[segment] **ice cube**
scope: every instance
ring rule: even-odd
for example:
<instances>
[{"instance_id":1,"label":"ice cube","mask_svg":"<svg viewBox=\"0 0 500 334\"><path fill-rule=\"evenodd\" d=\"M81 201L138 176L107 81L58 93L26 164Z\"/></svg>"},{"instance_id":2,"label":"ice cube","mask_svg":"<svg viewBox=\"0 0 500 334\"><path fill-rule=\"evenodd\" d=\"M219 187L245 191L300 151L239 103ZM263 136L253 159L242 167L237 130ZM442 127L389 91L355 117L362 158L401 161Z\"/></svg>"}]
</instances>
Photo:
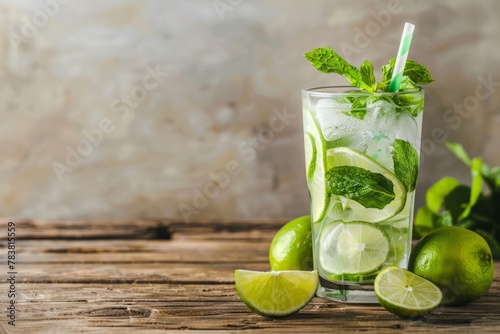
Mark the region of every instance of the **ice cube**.
<instances>
[{"instance_id":1,"label":"ice cube","mask_svg":"<svg viewBox=\"0 0 500 334\"><path fill-rule=\"evenodd\" d=\"M317 104L316 105L317 108L336 109L350 109L351 107L351 103L347 102L340 102L334 99L329 98L331 99L324 99L318 100Z\"/></svg>"},{"instance_id":2,"label":"ice cube","mask_svg":"<svg viewBox=\"0 0 500 334\"><path fill-rule=\"evenodd\" d=\"M368 143L367 148L365 153L373 159L381 164L387 168L391 170L393 169L393 163L392 154L394 150L392 144L393 140L381 134L378 134L371 138L371 139Z\"/></svg>"},{"instance_id":3,"label":"ice cube","mask_svg":"<svg viewBox=\"0 0 500 334\"><path fill-rule=\"evenodd\" d=\"M387 133L391 131L393 126L396 119L396 115L395 106L391 103L387 101L383 100L378 100L373 103L367 105L367 112L365 118L367 122L367 126L381 133Z\"/></svg>"},{"instance_id":4,"label":"ice cube","mask_svg":"<svg viewBox=\"0 0 500 334\"><path fill-rule=\"evenodd\" d=\"M316 109L316 117L320 125L324 138L329 141L341 138L360 129L364 125L363 121L355 117L347 115L345 113L351 109L351 103L341 103L335 100L329 99L323 99L318 101Z\"/></svg>"},{"instance_id":5,"label":"ice cube","mask_svg":"<svg viewBox=\"0 0 500 334\"><path fill-rule=\"evenodd\" d=\"M349 147L354 149L360 152L364 153L367 147L368 143L374 135L368 130L358 130L349 133L343 137L337 138L331 141L327 141L327 148L338 147Z\"/></svg>"},{"instance_id":6,"label":"ice cube","mask_svg":"<svg viewBox=\"0 0 500 334\"><path fill-rule=\"evenodd\" d=\"M420 134L418 124L418 120L413 117L413 116L406 112L398 113L396 121L393 129L390 133L391 137L395 139L402 139L414 144L415 148L419 149L420 143Z\"/></svg>"}]
</instances>

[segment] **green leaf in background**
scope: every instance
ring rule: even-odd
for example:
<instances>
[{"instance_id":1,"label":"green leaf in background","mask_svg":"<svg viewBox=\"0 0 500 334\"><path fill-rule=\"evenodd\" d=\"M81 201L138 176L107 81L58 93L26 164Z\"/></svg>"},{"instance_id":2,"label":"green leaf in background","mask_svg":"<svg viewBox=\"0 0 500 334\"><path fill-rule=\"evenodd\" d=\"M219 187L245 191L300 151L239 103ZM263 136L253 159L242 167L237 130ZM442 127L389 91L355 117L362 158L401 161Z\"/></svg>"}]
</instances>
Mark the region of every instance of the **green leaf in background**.
<instances>
[{"instance_id":1,"label":"green leaf in background","mask_svg":"<svg viewBox=\"0 0 500 334\"><path fill-rule=\"evenodd\" d=\"M493 196L487 196L481 195L476 203L473 207L467 219L473 221L475 227L487 230L492 230L497 224L498 219L495 217L498 217L494 210L498 210L498 200L495 198L498 193L494 193Z\"/></svg>"},{"instance_id":2,"label":"green leaf in background","mask_svg":"<svg viewBox=\"0 0 500 334\"><path fill-rule=\"evenodd\" d=\"M490 169L486 164L483 164L483 170L482 172L485 183L487 184L490 190L490 191L494 192L496 191L500 191L500 167L494 167Z\"/></svg>"},{"instance_id":3,"label":"green leaf in background","mask_svg":"<svg viewBox=\"0 0 500 334\"><path fill-rule=\"evenodd\" d=\"M369 92L373 92L375 87L372 84L364 82L362 73L359 69L351 65L329 47L317 48L312 50L304 55L306 59L310 61L315 68L324 73L334 73L339 74L347 78L352 86Z\"/></svg>"},{"instance_id":4,"label":"green leaf in background","mask_svg":"<svg viewBox=\"0 0 500 334\"><path fill-rule=\"evenodd\" d=\"M446 145L455 155L458 158L468 166L470 166L471 161L467 153L461 144L453 142L446 142Z\"/></svg>"},{"instance_id":5,"label":"green leaf in background","mask_svg":"<svg viewBox=\"0 0 500 334\"><path fill-rule=\"evenodd\" d=\"M444 208L450 211L454 222L458 222L458 219L462 214L464 210L467 206L469 202L471 193L471 187L461 184L453 189L446 197L444 201Z\"/></svg>"},{"instance_id":6,"label":"green leaf in background","mask_svg":"<svg viewBox=\"0 0 500 334\"><path fill-rule=\"evenodd\" d=\"M418 167L419 159L417 152L407 140L396 139L393 145L394 149L393 156L394 167L394 171L397 177L402 181L406 188L409 193L414 190L416 186L417 179L419 166Z\"/></svg>"},{"instance_id":7,"label":"green leaf in background","mask_svg":"<svg viewBox=\"0 0 500 334\"><path fill-rule=\"evenodd\" d=\"M329 191L333 194L345 197L357 201L366 208L376 208L381 210L388 204L394 200L395 196L393 183L383 175L378 173L374 173L368 170L359 167L351 166L338 166L330 169L325 175Z\"/></svg>"},{"instance_id":8,"label":"green leaf in background","mask_svg":"<svg viewBox=\"0 0 500 334\"><path fill-rule=\"evenodd\" d=\"M494 181L495 187L498 189L500 189L500 167L495 167L490 170L490 176Z\"/></svg>"},{"instance_id":9,"label":"green leaf in background","mask_svg":"<svg viewBox=\"0 0 500 334\"><path fill-rule=\"evenodd\" d=\"M367 60L366 59L360 67L360 70L363 82L367 85L371 87L375 86L376 80L374 73L374 68L372 64ZM374 91L373 87L371 91Z\"/></svg>"},{"instance_id":10,"label":"green leaf in background","mask_svg":"<svg viewBox=\"0 0 500 334\"><path fill-rule=\"evenodd\" d=\"M436 222L436 226L437 228L447 226L452 226L453 224L453 219L451 214L450 211L446 210L444 210L438 217L438 218Z\"/></svg>"},{"instance_id":11,"label":"green leaf in background","mask_svg":"<svg viewBox=\"0 0 500 334\"><path fill-rule=\"evenodd\" d=\"M457 179L450 177L444 177L437 182L428 189L426 195L426 204L428 209L433 213L438 214L442 206L445 199L451 191L461 184Z\"/></svg>"},{"instance_id":12,"label":"green leaf in background","mask_svg":"<svg viewBox=\"0 0 500 334\"><path fill-rule=\"evenodd\" d=\"M483 164L482 159L478 158L474 158L471 163L471 167L472 183L469 202L462 213L458 218L458 221L462 221L469 216L472 208L476 203L480 196L482 192L483 179L482 176L482 170Z\"/></svg>"},{"instance_id":13,"label":"green leaf in background","mask_svg":"<svg viewBox=\"0 0 500 334\"><path fill-rule=\"evenodd\" d=\"M491 168L483 162L481 158L476 157L471 160L461 144L450 142L445 145L463 162L471 168L471 186L460 184L456 179L449 177L444 177L428 189L426 196L426 206L418 209L414 223L414 236L422 237L434 229L453 224L474 231L482 236L488 243L496 260L500 259L500 166ZM484 182L490 187L490 192L484 195L483 191Z\"/></svg>"},{"instance_id":14,"label":"green leaf in background","mask_svg":"<svg viewBox=\"0 0 500 334\"><path fill-rule=\"evenodd\" d=\"M438 228L446 226L453 226L453 219L451 214L448 210L444 210L441 214L437 214L433 212L427 207L422 207L417 210L414 222L414 231L415 233L413 237L414 239L418 239L424 236L431 231Z\"/></svg>"},{"instance_id":15,"label":"green leaf in background","mask_svg":"<svg viewBox=\"0 0 500 334\"><path fill-rule=\"evenodd\" d=\"M438 215L434 213L426 207L420 207L417 211L415 216L413 228L414 232L413 239L419 239L436 228L435 225L438 218Z\"/></svg>"}]
</instances>

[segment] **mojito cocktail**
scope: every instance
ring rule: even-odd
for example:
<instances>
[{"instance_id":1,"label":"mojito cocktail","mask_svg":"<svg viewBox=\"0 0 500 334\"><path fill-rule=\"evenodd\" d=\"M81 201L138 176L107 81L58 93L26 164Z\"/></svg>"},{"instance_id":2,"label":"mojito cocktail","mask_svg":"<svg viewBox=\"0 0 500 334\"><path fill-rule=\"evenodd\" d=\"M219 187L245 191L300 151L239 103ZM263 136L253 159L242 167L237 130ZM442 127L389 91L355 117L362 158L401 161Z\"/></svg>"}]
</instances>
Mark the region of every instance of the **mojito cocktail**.
<instances>
[{"instance_id":1,"label":"mojito cocktail","mask_svg":"<svg viewBox=\"0 0 500 334\"><path fill-rule=\"evenodd\" d=\"M306 177L311 200L311 211L314 263L320 277L319 295L333 300L355 302L377 302L373 292L373 281L381 269L393 265L406 268L410 251L414 196L418 173L420 143L424 94L422 90L398 92L364 92L352 87L322 87L302 91Z\"/></svg>"}]
</instances>

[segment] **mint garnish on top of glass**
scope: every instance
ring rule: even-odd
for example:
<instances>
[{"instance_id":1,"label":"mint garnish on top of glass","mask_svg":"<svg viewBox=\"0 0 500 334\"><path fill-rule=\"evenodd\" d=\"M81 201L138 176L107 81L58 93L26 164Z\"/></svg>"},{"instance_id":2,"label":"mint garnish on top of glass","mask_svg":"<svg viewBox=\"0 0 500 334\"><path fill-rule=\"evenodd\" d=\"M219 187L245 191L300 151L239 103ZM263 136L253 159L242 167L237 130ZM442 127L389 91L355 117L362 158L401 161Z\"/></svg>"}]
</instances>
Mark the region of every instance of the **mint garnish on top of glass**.
<instances>
[{"instance_id":1,"label":"mint garnish on top of glass","mask_svg":"<svg viewBox=\"0 0 500 334\"><path fill-rule=\"evenodd\" d=\"M381 67L381 81L377 82L375 77L373 64L366 59L359 68L350 64L337 53L329 47L314 49L304 55L316 69L324 73L335 73L343 76L349 80L351 86L359 88L362 91L370 93L383 92L388 92L389 86L395 65L396 59L392 58L389 63ZM412 60L407 59L399 91L417 91L422 89L418 85L430 83L434 81L426 67ZM423 101L415 101L409 96L402 95L386 96L382 95L371 98L371 102L382 99L394 104L407 110L415 117L422 108ZM363 119L365 114L362 109L366 107L367 97L365 96L355 97L350 101L353 105L353 111L349 113L352 116Z\"/></svg>"}]
</instances>

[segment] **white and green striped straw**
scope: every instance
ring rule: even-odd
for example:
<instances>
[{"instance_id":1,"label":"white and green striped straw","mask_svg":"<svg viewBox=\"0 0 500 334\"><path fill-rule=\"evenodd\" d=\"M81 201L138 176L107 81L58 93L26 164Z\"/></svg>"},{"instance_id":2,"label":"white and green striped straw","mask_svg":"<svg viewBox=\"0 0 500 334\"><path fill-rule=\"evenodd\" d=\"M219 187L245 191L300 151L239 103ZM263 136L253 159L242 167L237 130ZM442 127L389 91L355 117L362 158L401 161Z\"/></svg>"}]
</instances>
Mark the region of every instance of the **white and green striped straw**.
<instances>
[{"instance_id":1,"label":"white and green striped straw","mask_svg":"<svg viewBox=\"0 0 500 334\"><path fill-rule=\"evenodd\" d=\"M399 90L401 81L403 74L409 51L412 39L415 26L413 24L406 22L404 28L397 56L393 73L389 87L389 92L396 92Z\"/></svg>"}]
</instances>

